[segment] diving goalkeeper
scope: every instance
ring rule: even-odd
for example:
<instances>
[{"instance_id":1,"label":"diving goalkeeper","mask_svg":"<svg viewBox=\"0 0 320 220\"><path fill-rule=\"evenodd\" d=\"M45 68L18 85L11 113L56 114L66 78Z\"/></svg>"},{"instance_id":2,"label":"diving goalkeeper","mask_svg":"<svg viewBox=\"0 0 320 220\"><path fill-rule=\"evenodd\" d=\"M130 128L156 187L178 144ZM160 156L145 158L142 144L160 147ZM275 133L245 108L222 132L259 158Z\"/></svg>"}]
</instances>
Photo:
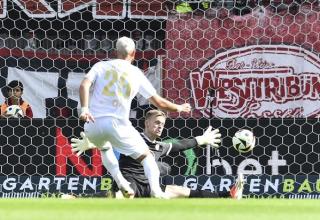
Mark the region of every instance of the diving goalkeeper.
<instances>
[{"instance_id":1,"label":"diving goalkeeper","mask_svg":"<svg viewBox=\"0 0 320 220\"><path fill-rule=\"evenodd\" d=\"M210 145L215 148L218 148L221 141L221 135L218 129L212 130L211 126L205 131L203 135L192 138L179 140L174 143L167 143L156 140L161 136L165 124L166 116L164 112L157 110L151 110L147 112L145 119L145 126L144 131L141 135L149 147L157 162L161 175L169 174L170 168L167 163L160 162L160 158L168 155L173 152L178 152L197 147L202 146ZM138 162L130 157L121 154L119 160L120 169L125 179L130 182L130 186L134 191L134 197L151 197L151 190L144 172L143 166ZM188 198L217 198L230 197L238 199L242 198L243 185L244 183L242 175L239 175L235 185L231 188L230 192L222 192L224 193L199 190L192 190L186 187L174 185L169 185L165 186L165 193L168 198L177 198L181 197ZM82 133L83 140L76 139L72 139L73 152L79 152L81 153L86 150L94 147L91 143L89 148L88 146L90 142ZM116 183L113 186L113 191L116 198L121 197L121 192L117 190ZM104 155L103 153L104 149L100 149L102 152L102 162L104 159Z\"/></svg>"}]
</instances>

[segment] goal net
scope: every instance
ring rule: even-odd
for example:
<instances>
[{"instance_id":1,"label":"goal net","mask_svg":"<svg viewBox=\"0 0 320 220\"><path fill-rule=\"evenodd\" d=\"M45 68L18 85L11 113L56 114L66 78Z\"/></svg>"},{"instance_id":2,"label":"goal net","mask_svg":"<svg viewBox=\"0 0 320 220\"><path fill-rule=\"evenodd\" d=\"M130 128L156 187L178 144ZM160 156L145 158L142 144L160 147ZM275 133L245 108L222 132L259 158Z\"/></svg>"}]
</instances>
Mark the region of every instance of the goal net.
<instances>
[{"instance_id":1,"label":"goal net","mask_svg":"<svg viewBox=\"0 0 320 220\"><path fill-rule=\"evenodd\" d=\"M162 159L172 167L171 174L162 178L163 183L182 185L194 189L228 191L238 173L244 173L247 179L244 195L251 197L318 198L320 189L319 171L319 122L320 100L319 59L320 41L319 2L314 0L237 1L233 0L188 1L184 2L157 0L43 0L39 1L21 0L0 0L0 36L1 104L8 98L7 84L14 80L20 80L24 86L22 98L32 106L33 119L0 119L1 128L0 179L0 197L34 197L57 196L62 193L89 194L110 190L112 180L101 164L100 152L93 150L80 157L71 152L70 137L78 137L83 125L78 121L79 103L78 87L85 73L99 60L115 58L115 42L118 37L127 36L135 39L137 50L136 65L143 70L150 81L161 95L176 103L190 102L193 107L191 114L170 113L162 138L172 140L200 135L210 125L220 129L223 137L219 152L209 148L196 148L167 156ZM235 132L243 128L251 129L257 138L257 143L252 152L240 154L232 146L231 139ZM138 95L134 100L130 116L133 123L140 132L143 128L143 116L152 106Z\"/></svg>"}]
</instances>

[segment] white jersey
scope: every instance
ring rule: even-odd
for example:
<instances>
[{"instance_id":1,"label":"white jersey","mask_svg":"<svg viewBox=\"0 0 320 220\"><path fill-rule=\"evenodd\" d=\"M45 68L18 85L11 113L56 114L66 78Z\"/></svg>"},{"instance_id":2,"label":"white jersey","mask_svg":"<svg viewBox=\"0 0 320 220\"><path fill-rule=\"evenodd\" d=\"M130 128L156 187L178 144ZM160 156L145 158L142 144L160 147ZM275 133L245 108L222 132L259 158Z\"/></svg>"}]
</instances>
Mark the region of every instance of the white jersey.
<instances>
[{"instance_id":1,"label":"white jersey","mask_svg":"<svg viewBox=\"0 0 320 220\"><path fill-rule=\"evenodd\" d=\"M91 95L89 108L91 113L95 118L109 116L121 119L129 119L129 116L132 100L139 92L144 98L148 99L156 94L156 91L152 85L145 76L140 69L136 67L129 62L121 59L115 59L108 61L101 61L95 64L87 74L85 77L94 83L92 97Z\"/></svg>"}]
</instances>

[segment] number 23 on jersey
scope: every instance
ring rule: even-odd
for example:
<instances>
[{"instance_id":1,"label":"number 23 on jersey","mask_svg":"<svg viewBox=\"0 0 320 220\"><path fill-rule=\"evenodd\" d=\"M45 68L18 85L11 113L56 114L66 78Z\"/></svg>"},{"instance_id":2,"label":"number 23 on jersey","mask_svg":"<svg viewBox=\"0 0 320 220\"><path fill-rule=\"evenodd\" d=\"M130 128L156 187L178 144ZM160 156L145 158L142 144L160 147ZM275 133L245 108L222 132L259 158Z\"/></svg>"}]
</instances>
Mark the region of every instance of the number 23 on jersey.
<instances>
[{"instance_id":1,"label":"number 23 on jersey","mask_svg":"<svg viewBox=\"0 0 320 220\"><path fill-rule=\"evenodd\" d=\"M111 69L106 72L105 75L104 79L107 80L108 80L108 82L104 88L103 90L103 94L106 96L108 96L112 97L116 96L116 92L118 95L119 96L121 96L126 99L129 98L131 91L131 86L129 82L127 80L128 73L125 72L121 74L119 80L118 79L118 75L115 69ZM118 86L112 86L117 82L118 80Z\"/></svg>"}]
</instances>

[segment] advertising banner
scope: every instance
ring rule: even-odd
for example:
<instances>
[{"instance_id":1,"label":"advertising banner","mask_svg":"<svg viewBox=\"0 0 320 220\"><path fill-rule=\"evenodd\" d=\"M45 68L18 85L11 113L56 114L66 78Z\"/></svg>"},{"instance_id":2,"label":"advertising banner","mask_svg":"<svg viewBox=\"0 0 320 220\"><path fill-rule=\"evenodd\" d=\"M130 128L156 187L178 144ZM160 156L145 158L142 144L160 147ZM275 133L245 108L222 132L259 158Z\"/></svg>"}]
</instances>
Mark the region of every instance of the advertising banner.
<instances>
[{"instance_id":1,"label":"advertising banner","mask_svg":"<svg viewBox=\"0 0 320 220\"><path fill-rule=\"evenodd\" d=\"M2 90L0 97L1 102L5 101L6 92L5 89L7 84L14 80L19 80L24 84L23 98L31 105L34 118L78 118L78 110L80 110L79 90L79 86L85 75L90 69L99 59L95 58L89 61L80 58L70 59L70 57L63 57L55 60L53 56L48 58L42 57L44 54L40 52L36 53L26 53L26 57L19 57L19 53L15 55L18 57L10 57L10 54L5 51L0 49L0 55L3 55L0 59L0 64L3 64L1 68L0 87ZM137 58L140 58L135 63L145 74L147 78L151 81L158 93L161 94L162 64L161 53L147 53L137 52ZM143 107L150 104L143 98L139 95L135 100L135 104L131 118L141 117L143 114ZM104 57L101 60L108 58Z\"/></svg>"},{"instance_id":2,"label":"advertising banner","mask_svg":"<svg viewBox=\"0 0 320 220\"><path fill-rule=\"evenodd\" d=\"M319 139L319 133L320 125L318 119L304 119L251 119L197 120L193 119L183 120L167 120L163 138L168 141L200 135L211 124L219 129L222 134L222 142L218 155L216 151L201 147L196 147L183 152L171 154L161 159L171 166L171 174L162 178L164 183L182 185L208 190L218 189L227 190L238 173L243 173L247 179L245 190L246 196L268 196L272 195L290 197L315 195L319 192L320 184L319 178L320 168L319 156L320 152ZM102 164L99 150L90 150L80 157L72 153L70 142L71 137L78 137L83 128L78 120L28 119L0 119L1 130L0 137L1 142L0 167L1 173L0 178L1 196L38 196L43 195L47 192L85 194L108 190L107 186L111 180L106 170ZM235 132L242 128L251 129L255 135L257 140L255 148L249 153L241 154L232 147L231 139ZM141 132L144 124L142 120L132 120L133 125Z\"/></svg>"},{"instance_id":3,"label":"advertising banner","mask_svg":"<svg viewBox=\"0 0 320 220\"><path fill-rule=\"evenodd\" d=\"M111 190L112 184L112 178L108 176L103 177L99 176L95 177L73 176L57 176L53 175L49 176L41 176L37 175L25 176L11 175L13 176L0 176L0 185L2 186L0 194L0 197L5 198L36 198L55 197L59 197L63 193L82 195L88 194L91 195L103 191L107 192Z\"/></svg>"},{"instance_id":4,"label":"advertising banner","mask_svg":"<svg viewBox=\"0 0 320 220\"><path fill-rule=\"evenodd\" d=\"M270 198L309 199L320 199L320 175L283 175L250 175L246 176L243 194L244 194L244 198ZM234 183L235 179L233 176L205 176L183 176L165 177L165 184L168 185L172 184L181 185L193 189L206 190L214 192L228 192Z\"/></svg>"},{"instance_id":5,"label":"advertising banner","mask_svg":"<svg viewBox=\"0 0 320 220\"><path fill-rule=\"evenodd\" d=\"M166 43L166 48L168 56L165 62L166 73L163 83L163 87L167 92L167 98L181 102L190 102L194 104L193 117L204 117L235 118L240 117L249 118L272 117L276 118L295 117L318 117L320 109L319 94L320 89L319 78L319 56L320 48L318 43L320 39L317 34L320 24L319 17L319 11L314 9L310 4L300 4L294 14L283 11L272 10L263 4L252 9L252 13L241 15L224 13L223 10L217 10L216 15L211 18L199 16L169 19L166 28L168 35ZM173 117L178 115L172 113Z\"/></svg>"},{"instance_id":6,"label":"advertising banner","mask_svg":"<svg viewBox=\"0 0 320 220\"><path fill-rule=\"evenodd\" d=\"M90 9L93 19L123 19L127 16L131 18L157 19L163 19L167 18L167 12L164 6L165 0L155 0L146 2L141 0L107 0L109 1L101 0L57 0L57 7L51 7L52 1L27 1L17 0L12 2L21 9L29 18L46 18L48 19L57 17L64 18L78 12L80 12L84 9ZM5 18L8 12L6 0L0 0L0 18Z\"/></svg>"}]
</instances>

